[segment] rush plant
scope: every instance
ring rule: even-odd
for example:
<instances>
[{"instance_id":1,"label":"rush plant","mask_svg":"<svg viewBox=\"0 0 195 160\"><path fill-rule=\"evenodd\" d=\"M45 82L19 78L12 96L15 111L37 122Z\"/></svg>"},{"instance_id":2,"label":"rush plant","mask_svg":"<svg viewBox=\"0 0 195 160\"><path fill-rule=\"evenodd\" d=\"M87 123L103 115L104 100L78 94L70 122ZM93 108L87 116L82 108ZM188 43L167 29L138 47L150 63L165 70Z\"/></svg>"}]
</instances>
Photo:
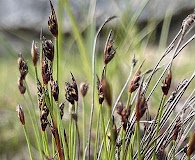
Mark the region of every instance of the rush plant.
<instances>
[{"instance_id":1,"label":"rush plant","mask_svg":"<svg viewBox=\"0 0 195 160\"><path fill-rule=\"evenodd\" d=\"M35 103L32 91L33 91L26 79L28 72L29 64L24 58L22 54L18 54L18 66L20 75L18 81L18 88L25 101L28 113L36 140L34 150L32 150L32 142L25 121L25 114L21 106L17 105L18 116L23 127L28 147L30 159L58 159L62 160L66 159L70 160L79 159L103 159L110 160L114 159L121 160L129 159L131 160L136 159L140 160L147 159L159 160L166 159L195 159L194 153L195 147L195 132L193 129L195 121L195 89L189 95L186 92L191 84L195 76L195 72L192 73L191 77L186 77L180 82L175 81L173 71L174 63L184 48L194 40L195 34L188 38L187 36L193 28L195 23L195 13L188 15L184 20L178 33L152 68L144 70L144 64L148 59L141 62L136 59L135 55L131 57L129 72L128 76L120 91L119 95L114 99L112 94L116 95L115 89L121 85L113 84L109 75L109 66L117 59L118 49L115 45L113 29L109 32L104 47L102 63L96 65L96 51L97 41L105 25L114 19L117 20L116 16L110 17L101 25L94 38L91 63L91 67L85 69L91 71L89 81L91 82L81 82L78 88L78 77L70 70L71 83L59 76L64 73L60 69L61 60L58 55L63 51L59 47L60 39L58 21L56 13L51 1L50 0L51 12L48 22L48 28L53 36L53 39L47 39L41 31L40 38L40 43L33 41L31 50L32 62L34 68L36 88L36 94L37 100ZM78 38L77 42L84 63L86 54L83 42L71 10L67 1L62 1L72 21L74 35ZM69 116L66 122L63 117L65 109L69 107ZM155 98L159 100L158 104L152 107L150 101ZM167 56L172 57L164 65L160 65ZM64 89L60 88L58 83L64 81ZM191 132L189 142L184 141ZM175 113L175 108L180 105L179 111ZM151 109L155 109L155 115L151 114ZM102 69L99 75L97 66ZM90 113L85 110L91 106ZM157 91L159 93L160 97L155 97ZM173 81L178 87L172 86ZM161 91L160 89L159 83L162 82L161 87ZM84 67L88 66L89 62L87 62ZM64 97L61 102L59 97ZM90 98L86 99L87 93ZM73 64L75 60L70 60ZM127 97L125 101L123 97Z\"/></svg>"}]
</instances>

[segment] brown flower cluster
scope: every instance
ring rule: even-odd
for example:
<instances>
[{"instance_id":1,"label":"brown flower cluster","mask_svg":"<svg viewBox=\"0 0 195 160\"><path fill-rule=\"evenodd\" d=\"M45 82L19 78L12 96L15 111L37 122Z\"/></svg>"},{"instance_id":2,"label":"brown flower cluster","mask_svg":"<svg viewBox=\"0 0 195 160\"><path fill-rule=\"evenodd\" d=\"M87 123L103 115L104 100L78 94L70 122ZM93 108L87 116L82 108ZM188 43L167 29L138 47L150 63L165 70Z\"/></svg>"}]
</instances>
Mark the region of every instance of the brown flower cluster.
<instances>
[{"instance_id":1,"label":"brown flower cluster","mask_svg":"<svg viewBox=\"0 0 195 160\"><path fill-rule=\"evenodd\" d=\"M18 66L20 74L18 81L18 87L21 94L24 94L26 90L26 88L24 84L25 78L28 72L28 68L27 64L24 59L22 55L23 54L18 54Z\"/></svg>"},{"instance_id":2,"label":"brown flower cluster","mask_svg":"<svg viewBox=\"0 0 195 160\"><path fill-rule=\"evenodd\" d=\"M72 73L71 72L72 79L72 83L70 84L69 82L65 82L65 96L66 100L72 104L73 105L76 100L77 103L78 99L78 90L76 81Z\"/></svg>"},{"instance_id":3,"label":"brown flower cluster","mask_svg":"<svg viewBox=\"0 0 195 160\"><path fill-rule=\"evenodd\" d=\"M130 115L130 106L128 109L124 107L123 103L119 101L117 105L117 113L121 116L121 120L123 127L123 128L125 132L127 127L128 121L128 119Z\"/></svg>"}]
</instances>

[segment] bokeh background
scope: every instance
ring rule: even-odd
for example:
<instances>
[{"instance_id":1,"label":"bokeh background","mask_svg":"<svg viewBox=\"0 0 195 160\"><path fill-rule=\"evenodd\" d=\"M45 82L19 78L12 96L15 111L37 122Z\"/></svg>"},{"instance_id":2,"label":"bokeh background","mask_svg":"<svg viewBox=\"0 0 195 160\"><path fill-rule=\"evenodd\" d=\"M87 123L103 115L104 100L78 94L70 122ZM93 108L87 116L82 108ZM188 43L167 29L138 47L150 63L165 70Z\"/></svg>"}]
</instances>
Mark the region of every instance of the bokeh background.
<instances>
[{"instance_id":1,"label":"bokeh background","mask_svg":"<svg viewBox=\"0 0 195 160\"><path fill-rule=\"evenodd\" d=\"M87 52L86 53L90 66L93 41L96 30L104 20L110 16L116 15L118 18L106 26L98 41L97 52L97 62L101 61L105 40L109 30L114 29L115 45L117 48L117 62L112 64L110 68L113 86L116 82L120 88L120 83L124 82L125 78L121 80L121 74L125 77L128 73L127 69L130 65L130 58L134 53L138 59L146 59L146 64L152 66L153 62L162 54L166 46L180 29L183 19L190 13L192 13L195 6L195 1L191 0L106 0L69 0L69 8L73 14L77 26L83 38L83 42ZM48 38L52 38L47 28L47 23L50 12L49 0L0 0L0 160L12 159L15 160L28 159L28 151L22 128L17 117L16 108L17 103L25 105L24 99L20 94L17 87L17 81L19 74L17 66L17 57L18 53L22 53L27 60L29 65L29 75L26 77L36 101L36 87L34 83L33 72L30 53L31 45L33 40L39 41L40 30L43 29L43 33ZM62 2L67 0L51 0L58 16L60 16L60 29L63 34L63 38L60 44L64 52L61 52L61 78L63 79L60 83L62 90L65 81L70 80L69 72L72 71L79 82L86 81L90 81L85 71L77 42L77 38L74 34L73 27L70 14L67 13L67 9ZM175 64L176 68L174 72L178 80L194 71L195 46L193 41L184 51ZM101 67L97 67L97 73L100 74ZM63 102L64 97L62 92L61 98ZM117 94L120 89L116 89ZM27 129L31 130L30 125Z\"/></svg>"}]
</instances>

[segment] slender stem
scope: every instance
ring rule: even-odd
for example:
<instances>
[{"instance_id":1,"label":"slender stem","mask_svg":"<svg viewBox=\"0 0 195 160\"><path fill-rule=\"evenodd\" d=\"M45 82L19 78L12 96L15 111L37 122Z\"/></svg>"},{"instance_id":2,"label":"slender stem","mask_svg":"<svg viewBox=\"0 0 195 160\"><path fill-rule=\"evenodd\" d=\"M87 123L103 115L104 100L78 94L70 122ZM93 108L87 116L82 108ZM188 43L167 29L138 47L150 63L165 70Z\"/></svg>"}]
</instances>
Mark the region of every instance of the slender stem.
<instances>
[{"instance_id":1,"label":"slender stem","mask_svg":"<svg viewBox=\"0 0 195 160\"><path fill-rule=\"evenodd\" d=\"M105 149L106 154L105 152L106 155L105 156L107 160L108 160L108 153L107 148L106 135L105 128L104 119L102 106L100 103L100 107L99 105L101 119L102 126L101 130L102 129L103 138Z\"/></svg>"},{"instance_id":2,"label":"slender stem","mask_svg":"<svg viewBox=\"0 0 195 160\"><path fill-rule=\"evenodd\" d=\"M30 91L26 82L25 80L25 85L27 89L27 93L30 99L31 105L32 105L32 109L30 111L30 108L28 104L29 104L26 99L24 95L24 98L27 105L27 109L30 116L31 122L33 127L34 133L35 131L36 140L38 147L41 159L44 159L42 152L42 146L43 148L42 143L42 141L40 133L38 127L38 122L36 116L34 104L31 96Z\"/></svg>"},{"instance_id":3,"label":"slender stem","mask_svg":"<svg viewBox=\"0 0 195 160\"><path fill-rule=\"evenodd\" d=\"M83 110L82 114L83 112L82 118L83 116L83 159L85 159L85 154L84 156L85 151L86 139L86 120L85 107L84 97L82 97L82 110L83 108L82 112Z\"/></svg>"},{"instance_id":4,"label":"slender stem","mask_svg":"<svg viewBox=\"0 0 195 160\"><path fill-rule=\"evenodd\" d=\"M122 139L121 137L122 141L122 145L121 154L122 158L120 159L125 160L125 134L126 136L124 129L123 131L123 126L121 129L121 135Z\"/></svg>"},{"instance_id":5,"label":"slender stem","mask_svg":"<svg viewBox=\"0 0 195 160\"><path fill-rule=\"evenodd\" d=\"M137 121L137 126L136 124L137 131L136 129L137 137L137 141L138 155L138 160L139 160L143 159L141 157L141 146L140 145L141 141L140 128L140 123L141 122Z\"/></svg>"},{"instance_id":6,"label":"slender stem","mask_svg":"<svg viewBox=\"0 0 195 160\"><path fill-rule=\"evenodd\" d=\"M126 105L126 109L128 109L130 104L131 94L132 93L128 93L128 97Z\"/></svg>"},{"instance_id":7,"label":"slender stem","mask_svg":"<svg viewBox=\"0 0 195 160\"><path fill-rule=\"evenodd\" d=\"M95 52L97 39L101 31L106 24L107 23L113 19L117 17L115 16L111 16L113 17L109 17L100 27L97 32L95 36L93 45L92 60L92 103L91 107L90 120L89 128L88 143L88 156L89 160L90 160L90 152L91 146L90 148L91 142L91 138L92 124L94 109L94 105L95 89Z\"/></svg>"},{"instance_id":8,"label":"slender stem","mask_svg":"<svg viewBox=\"0 0 195 160\"><path fill-rule=\"evenodd\" d=\"M164 107L163 109L165 101L167 96L165 95L163 95L162 103L160 105L160 109L159 114L157 120L158 121L156 131L156 136L157 136L159 131L161 118L162 116L163 111Z\"/></svg>"},{"instance_id":9,"label":"slender stem","mask_svg":"<svg viewBox=\"0 0 195 160\"><path fill-rule=\"evenodd\" d=\"M59 59L58 46L58 37L56 38L55 36L55 47L56 61L56 76L57 82L59 79Z\"/></svg>"},{"instance_id":10,"label":"slender stem","mask_svg":"<svg viewBox=\"0 0 195 160\"><path fill-rule=\"evenodd\" d=\"M27 143L30 157L31 160L33 160L32 156L32 152L30 142L28 135L27 130L25 125L23 125L23 128L25 136Z\"/></svg>"},{"instance_id":11,"label":"slender stem","mask_svg":"<svg viewBox=\"0 0 195 160\"><path fill-rule=\"evenodd\" d=\"M73 122L72 117L70 114L69 130L69 152L70 158L71 160L73 155L72 153L73 149L72 151L72 144L73 146L72 141L72 120Z\"/></svg>"},{"instance_id":12,"label":"slender stem","mask_svg":"<svg viewBox=\"0 0 195 160\"><path fill-rule=\"evenodd\" d=\"M53 136L52 137L52 155L55 155L56 151L55 146L55 140Z\"/></svg>"},{"instance_id":13,"label":"slender stem","mask_svg":"<svg viewBox=\"0 0 195 160\"><path fill-rule=\"evenodd\" d=\"M50 98L48 92L49 91L45 92L45 96L46 104L49 110L51 116L52 122L52 126L53 124L52 129L52 133L55 140L55 143L58 151L58 155L60 160L64 160L64 153L61 148L61 142L59 134L58 127L55 115L53 111L53 107L52 109L53 106L51 105Z\"/></svg>"},{"instance_id":14,"label":"slender stem","mask_svg":"<svg viewBox=\"0 0 195 160\"><path fill-rule=\"evenodd\" d=\"M96 130L96 134L95 145L94 156L94 160L98 159L97 158L97 150L99 143L99 132L100 134L99 130L100 126L99 128L100 124L99 126L100 122L101 114L99 110L98 117ZM84 160L84 159L83 158L83 160Z\"/></svg>"}]
</instances>

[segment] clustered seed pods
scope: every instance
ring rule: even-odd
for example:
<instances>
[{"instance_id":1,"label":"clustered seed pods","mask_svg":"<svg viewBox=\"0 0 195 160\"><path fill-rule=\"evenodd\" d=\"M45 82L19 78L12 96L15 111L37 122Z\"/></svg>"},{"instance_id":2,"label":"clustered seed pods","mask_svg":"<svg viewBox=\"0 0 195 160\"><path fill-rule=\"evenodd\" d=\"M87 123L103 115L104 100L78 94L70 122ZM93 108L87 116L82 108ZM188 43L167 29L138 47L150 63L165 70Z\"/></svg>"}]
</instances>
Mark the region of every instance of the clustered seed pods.
<instances>
[{"instance_id":1,"label":"clustered seed pods","mask_svg":"<svg viewBox=\"0 0 195 160\"><path fill-rule=\"evenodd\" d=\"M102 85L99 78L98 77L97 75L97 88L98 92L99 104L102 104L104 100L104 95Z\"/></svg>"},{"instance_id":2,"label":"clustered seed pods","mask_svg":"<svg viewBox=\"0 0 195 160\"><path fill-rule=\"evenodd\" d=\"M97 75L97 87L99 100L99 104L102 104L104 100L105 99L109 107L113 106L112 105L112 101L111 88L108 82L105 77L104 72L102 74L101 81L98 77Z\"/></svg>"},{"instance_id":3,"label":"clustered seed pods","mask_svg":"<svg viewBox=\"0 0 195 160\"><path fill-rule=\"evenodd\" d=\"M43 51L44 56L47 57L47 58L52 64L54 57L54 45L52 41L53 40L47 40L43 37L42 39Z\"/></svg>"},{"instance_id":4,"label":"clustered seed pods","mask_svg":"<svg viewBox=\"0 0 195 160\"><path fill-rule=\"evenodd\" d=\"M39 57L39 51L37 46L35 42L35 41L32 42L31 53L33 64L35 66L37 66L37 64Z\"/></svg>"},{"instance_id":5,"label":"clustered seed pods","mask_svg":"<svg viewBox=\"0 0 195 160\"><path fill-rule=\"evenodd\" d=\"M24 113L22 108L18 103L16 110L18 113L18 118L19 118L22 125L25 125L25 120Z\"/></svg>"},{"instance_id":6,"label":"clustered seed pods","mask_svg":"<svg viewBox=\"0 0 195 160\"><path fill-rule=\"evenodd\" d=\"M45 100L44 87L43 88L39 80L37 80L37 86L38 102L38 106L40 110L40 119L42 131L45 131L46 128L49 123L48 118L47 118L49 114L49 110L46 104Z\"/></svg>"},{"instance_id":7,"label":"clustered seed pods","mask_svg":"<svg viewBox=\"0 0 195 160\"><path fill-rule=\"evenodd\" d=\"M45 131L46 128L49 123L48 119L47 118L49 114L49 110L47 106L46 107L46 102L41 110L40 114L40 118L42 131Z\"/></svg>"},{"instance_id":8,"label":"clustered seed pods","mask_svg":"<svg viewBox=\"0 0 195 160\"><path fill-rule=\"evenodd\" d=\"M56 16L54 8L50 0L51 11L51 15L49 17L48 23L48 27L53 36L56 37L58 36L58 29L57 16Z\"/></svg>"},{"instance_id":9,"label":"clustered seed pods","mask_svg":"<svg viewBox=\"0 0 195 160\"><path fill-rule=\"evenodd\" d=\"M104 52L104 64L107 65L113 58L116 52L116 49L113 48L113 45L114 41L112 37L112 29L109 34L105 45Z\"/></svg>"},{"instance_id":10,"label":"clustered seed pods","mask_svg":"<svg viewBox=\"0 0 195 160\"><path fill-rule=\"evenodd\" d=\"M51 68L48 63L48 61L45 57L42 61L41 66L42 64L42 76L43 84L46 85L47 85L50 80L51 74Z\"/></svg>"},{"instance_id":11,"label":"clustered seed pods","mask_svg":"<svg viewBox=\"0 0 195 160\"><path fill-rule=\"evenodd\" d=\"M60 114L61 120L64 114L64 109L65 103L61 103L59 106L60 112Z\"/></svg>"},{"instance_id":12,"label":"clustered seed pods","mask_svg":"<svg viewBox=\"0 0 195 160\"><path fill-rule=\"evenodd\" d=\"M70 102L73 106L74 102L74 101L78 101L78 90L77 86L76 81L72 73L71 72L72 80L72 84L68 83L70 82L65 82L65 97L69 103Z\"/></svg>"},{"instance_id":13,"label":"clustered seed pods","mask_svg":"<svg viewBox=\"0 0 195 160\"><path fill-rule=\"evenodd\" d=\"M50 84L52 95L55 101L58 102L59 88L57 81L54 81L52 77L51 79L51 83Z\"/></svg>"},{"instance_id":14,"label":"clustered seed pods","mask_svg":"<svg viewBox=\"0 0 195 160\"><path fill-rule=\"evenodd\" d=\"M172 73L170 69L169 68L168 74L165 78L163 82L162 83L161 87L164 95L167 95L169 91L171 84L172 77Z\"/></svg>"},{"instance_id":15,"label":"clustered seed pods","mask_svg":"<svg viewBox=\"0 0 195 160\"><path fill-rule=\"evenodd\" d=\"M21 94L24 94L26 90L26 87L24 85L24 81L26 76L28 72L28 67L26 62L25 62L23 57L21 53L19 54L18 55L18 66L20 73L20 75L18 81L18 88Z\"/></svg>"},{"instance_id":16,"label":"clustered seed pods","mask_svg":"<svg viewBox=\"0 0 195 160\"><path fill-rule=\"evenodd\" d=\"M140 120L144 114L147 108L148 108L147 105L146 99L145 96L144 97L141 93L141 90L138 95L136 107L136 120L137 122L140 121Z\"/></svg>"},{"instance_id":17,"label":"clustered seed pods","mask_svg":"<svg viewBox=\"0 0 195 160\"><path fill-rule=\"evenodd\" d=\"M130 84L129 91L131 93L132 93L139 87L139 83L141 71L139 71L141 70L137 71L132 80Z\"/></svg>"},{"instance_id":18,"label":"clustered seed pods","mask_svg":"<svg viewBox=\"0 0 195 160\"><path fill-rule=\"evenodd\" d=\"M26 86L25 88L23 80L21 77L21 75L18 79L18 88L21 94L24 94L26 90Z\"/></svg>"},{"instance_id":19,"label":"clustered seed pods","mask_svg":"<svg viewBox=\"0 0 195 160\"><path fill-rule=\"evenodd\" d=\"M125 132L127 127L128 121L128 119L130 115L130 108L126 109L123 104L122 102L118 102L117 107L117 113L121 116L121 120L123 127L123 128Z\"/></svg>"}]
</instances>

